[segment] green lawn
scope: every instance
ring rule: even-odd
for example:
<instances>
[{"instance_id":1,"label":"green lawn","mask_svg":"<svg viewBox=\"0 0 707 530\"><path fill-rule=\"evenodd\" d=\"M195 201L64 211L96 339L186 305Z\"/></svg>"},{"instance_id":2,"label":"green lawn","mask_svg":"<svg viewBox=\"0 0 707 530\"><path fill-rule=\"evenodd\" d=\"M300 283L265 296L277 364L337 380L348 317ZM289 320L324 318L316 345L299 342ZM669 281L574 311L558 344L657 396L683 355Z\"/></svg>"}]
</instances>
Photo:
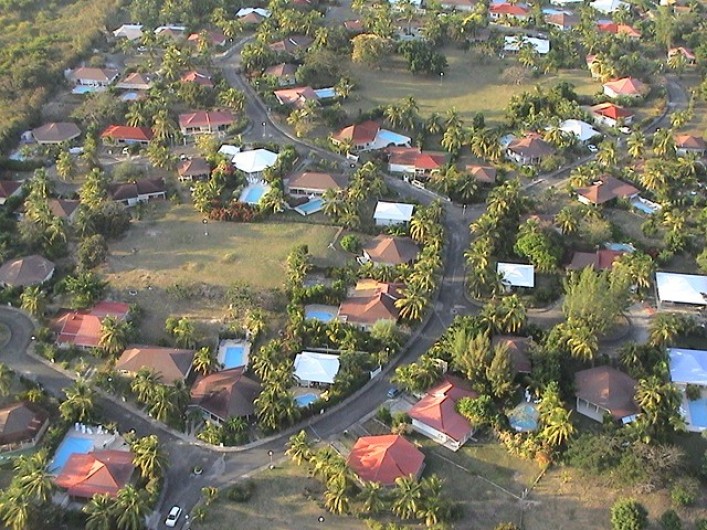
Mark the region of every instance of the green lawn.
<instances>
[{"instance_id":1,"label":"green lawn","mask_svg":"<svg viewBox=\"0 0 707 530\"><path fill-rule=\"evenodd\" d=\"M587 70L568 71L532 78L519 85L503 83L500 78L506 68L518 63L511 56L504 59L495 57L481 62L474 51L465 52L456 48L447 47L443 51L448 61L449 67L442 80L436 76L414 76L408 72L401 57L395 55L380 69L354 64L350 66L356 88L344 106L351 115L356 116L359 108L365 111L377 105L387 104L411 95L419 105L421 115L427 116L433 112L443 113L454 106L464 118L469 119L477 112L483 112L489 122L497 122L503 119L505 107L512 96L538 85L550 87L561 81L568 81L574 84L579 95L592 95L600 89L600 84L591 78Z\"/></svg>"}]
</instances>

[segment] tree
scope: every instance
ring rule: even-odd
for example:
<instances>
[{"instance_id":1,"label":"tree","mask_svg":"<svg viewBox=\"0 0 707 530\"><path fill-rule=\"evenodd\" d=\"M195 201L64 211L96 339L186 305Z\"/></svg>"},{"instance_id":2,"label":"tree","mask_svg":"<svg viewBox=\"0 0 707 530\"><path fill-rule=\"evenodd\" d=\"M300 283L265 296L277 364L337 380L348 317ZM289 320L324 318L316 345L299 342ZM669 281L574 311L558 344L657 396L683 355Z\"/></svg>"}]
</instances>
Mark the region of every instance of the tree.
<instances>
[{"instance_id":1,"label":"tree","mask_svg":"<svg viewBox=\"0 0 707 530\"><path fill-rule=\"evenodd\" d=\"M372 33L365 33L354 37L351 41L352 47L352 53L351 58L354 63L363 63L372 66L378 66L381 60L388 52L390 48L390 43L388 39Z\"/></svg>"},{"instance_id":2,"label":"tree","mask_svg":"<svg viewBox=\"0 0 707 530\"><path fill-rule=\"evenodd\" d=\"M161 477L166 465L166 457L160 445L158 437L153 434L138 439L130 445L133 455L133 463L140 471L141 477L148 480Z\"/></svg>"},{"instance_id":3,"label":"tree","mask_svg":"<svg viewBox=\"0 0 707 530\"><path fill-rule=\"evenodd\" d=\"M643 157L645 150L645 136L642 132L637 130L638 131L633 131L627 140L627 148L628 153L632 158L637 159Z\"/></svg>"},{"instance_id":4,"label":"tree","mask_svg":"<svg viewBox=\"0 0 707 530\"><path fill-rule=\"evenodd\" d=\"M362 503L362 512L369 515L374 515L380 513L385 507L385 502L383 498L383 490L380 483L371 481L366 481L361 485L361 490L359 495L359 499Z\"/></svg>"},{"instance_id":5,"label":"tree","mask_svg":"<svg viewBox=\"0 0 707 530\"><path fill-rule=\"evenodd\" d=\"M400 317L412 321L417 321L421 319L428 302L425 291L418 284L408 284L401 292L401 297L394 302L395 306L399 311Z\"/></svg>"},{"instance_id":6,"label":"tree","mask_svg":"<svg viewBox=\"0 0 707 530\"><path fill-rule=\"evenodd\" d=\"M580 221L577 209L565 206L555 216L554 220L557 225L564 235L574 234L579 228Z\"/></svg>"},{"instance_id":7,"label":"tree","mask_svg":"<svg viewBox=\"0 0 707 530\"><path fill-rule=\"evenodd\" d=\"M553 409L549 414L542 418L544 426L540 434L542 438L546 440L549 445L553 447L559 447L568 441L574 432L574 427L570 419L571 412L563 407L559 406Z\"/></svg>"},{"instance_id":8,"label":"tree","mask_svg":"<svg viewBox=\"0 0 707 530\"><path fill-rule=\"evenodd\" d=\"M675 155L675 144L672 131L673 130L665 128L666 129L658 129L653 136L652 144L654 153L656 156L664 159Z\"/></svg>"},{"instance_id":9,"label":"tree","mask_svg":"<svg viewBox=\"0 0 707 530\"><path fill-rule=\"evenodd\" d=\"M203 375L207 375L217 370L218 369L216 356L215 356L210 347L201 347L195 354L192 362L192 366L195 371Z\"/></svg>"},{"instance_id":10,"label":"tree","mask_svg":"<svg viewBox=\"0 0 707 530\"><path fill-rule=\"evenodd\" d=\"M650 326L650 331L649 344L653 346L669 346L674 343L675 339L679 336L686 333L694 326L694 322L688 317L677 313L657 313L651 321Z\"/></svg>"},{"instance_id":11,"label":"tree","mask_svg":"<svg viewBox=\"0 0 707 530\"><path fill-rule=\"evenodd\" d=\"M392 506L393 513L402 519L411 519L415 517L422 505L422 487L415 477L410 476L406 477L398 477L395 481L394 500Z\"/></svg>"},{"instance_id":12,"label":"tree","mask_svg":"<svg viewBox=\"0 0 707 530\"><path fill-rule=\"evenodd\" d=\"M98 276L91 272L83 272L73 276L66 276L62 282L64 290L71 295L71 307L74 309L81 309L92 306L102 297L107 283L101 280Z\"/></svg>"},{"instance_id":13,"label":"tree","mask_svg":"<svg viewBox=\"0 0 707 530\"><path fill-rule=\"evenodd\" d=\"M177 319L174 317L170 317L165 321L165 326L168 333L173 336L178 347L185 348L193 348L196 342L195 338L196 330L194 325L188 318L184 317Z\"/></svg>"},{"instance_id":14,"label":"tree","mask_svg":"<svg viewBox=\"0 0 707 530\"><path fill-rule=\"evenodd\" d=\"M508 397L512 394L516 387L513 381L515 374L512 359L507 346L504 344L497 344L493 350L493 357L487 369L485 374L492 392L496 398L501 399Z\"/></svg>"},{"instance_id":15,"label":"tree","mask_svg":"<svg viewBox=\"0 0 707 530\"><path fill-rule=\"evenodd\" d=\"M29 286L24 289L21 295L21 308L33 316L40 316L44 313L44 309L46 305L46 296L39 285Z\"/></svg>"},{"instance_id":16,"label":"tree","mask_svg":"<svg viewBox=\"0 0 707 530\"><path fill-rule=\"evenodd\" d=\"M68 180L73 179L76 170L75 165L73 158L69 152L65 150L62 150L59 155L56 162L56 167L57 173L64 181Z\"/></svg>"},{"instance_id":17,"label":"tree","mask_svg":"<svg viewBox=\"0 0 707 530\"><path fill-rule=\"evenodd\" d=\"M73 385L65 390L66 398L59 406L59 411L63 419L69 423L90 421L93 416L95 407L95 391L90 387L86 381L79 379L74 382Z\"/></svg>"},{"instance_id":18,"label":"tree","mask_svg":"<svg viewBox=\"0 0 707 530\"><path fill-rule=\"evenodd\" d=\"M11 530L27 530L29 527L29 522L32 505L30 499L18 488L10 488L3 492L0 498L0 517L5 525Z\"/></svg>"},{"instance_id":19,"label":"tree","mask_svg":"<svg viewBox=\"0 0 707 530\"><path fill-rule=\"evenodd\" d=\"M82 512L87 516L86 523L86 530L112 530L114 526L113 512L114 508L114 500L107 494L94 494L90 501L82 507Z\"/></svg>"},{"instance_id":20,"label":"tree","mask_svg":"<svg viewBox=\"0 0 707 530\"><path fill-rule=\"evenodd\" d=\"M514 249L517 254L526 258L541 272L550 272L557 268L559 261L562 256L563 252L562 246L557 239L555 233L542 230L536 221L529 220L520 226Z\"/></svg>"},{"instance_id":21,"label":"tree","mask_svg":"<svg viewBox=\"0 0 707 530\"><path fill-rule=\"evenodd\" d=\"M660 377L653 375L639 381L636 387L635 400L643 412L637 419L635 429L639 431L646 442L653 440L666 440L671 433L684 428L684 423L679 411L682 401L682 395L672 382L665 382Z\"/></svg>"},{"instance_id":22,"label":"tree","mask_svg":"<svg viewBox=\"0 0 707 530\"><path fill-rule=\"evenodd\" d=\"M99 341L99 345L108 355L115 355L123 351L127 345L131 334L131 323L119 320L112 316L107 316L101 323L101 333Z\"/></svg>"},{"instance_id":23,"label":"tree","mask_svg":"<svg viewBox=\"0 0 707 530\"><path fill-rule=\"evenodd\" d=\"M46 450L42 450L30 455L23 455L18 458L14 465L15 475L13 482L19 489L26 498L33 502L41 504L45 503L50 499L55 486L54 485L53 477L48 471L48 460Z\"/></svg>"},{"instance_id":24,"label":"tree","mask_svg":"<svg viewBox=\"0 0 707 530\"><path fill-rule=\"evenodd\" d=\"M612 530L642 530L646 528L648 524L647 510L640 503L633 499L619 499L613 505L611 509L611 520Z\"/></svg>"},{"instance_id":25,"label":"tree","mask_svg":"<svg viewBox=\"0 0 707 530\"><path fill-rule=\"evenodd\" d=\"M230 108L236 112L242 112L244 109L246 98L244 93L240 90L236 88L231 87L219 93L219 102L223 105Z\"/></svg>"},{"instance_id":26,"label":"tree","mask_svg":"<svg viewBox=\"0 0 707 530\"><path fill-rule=\"evenodd\" d=\"M169 386L162 384L158 384L153 390L148 410L149 414L157 420L162 422L166 422L176 417L180 414L180 403L181 399L178 398L179 389L173 386Z\"/></svg>"},{"instance_id":27,"label":"tree","mask_svg":"<svg viewBox=\"0 0 707 530\"><path fill-rule=\"evenodd\" d=\"M327 481L327 487L324 494L325 506L329 511L335 514L340 515L348 512L349 510L348 484L345 478L336 477Z\"/></svg>"},{"instance_id":28,"label":"tree","mask_svg":"<svg viewBox=\"0 0 707 530\"><path fill-rule=\"evenodd\" d=\"M144 526L144 519L149 511L148 499L145 491L136 489L133 485L127 485L118 491L115 503L115 511L117 528L120 530L141 530Z\"/></svg>"},{"instance_id":29,"label":"tree","mask_svg":"<svg viewBox=\"0 0 707 530\"><path fill-rule=\"evenodd\" d=\"M304 462L309 461L312 455L312 448L307 435L306 431L302 430L300 432L291 436L287 444L288 448L285 453L286 455L290 456L295 464L299 466Z\"/></svg>"},{"instance_id":30,"label":"tree","mask_svg":"<svg viewBox=\"0 0 707 530\"><path fill-rule=\"evenodd\" d=\"M143 403L147 403L151 402L154 391L160 380L158 375L152 370L145 367L143 367L138 370L135 377L131 383L131 391L135 393L138 400Z\"/></svg>"}]
</instances>

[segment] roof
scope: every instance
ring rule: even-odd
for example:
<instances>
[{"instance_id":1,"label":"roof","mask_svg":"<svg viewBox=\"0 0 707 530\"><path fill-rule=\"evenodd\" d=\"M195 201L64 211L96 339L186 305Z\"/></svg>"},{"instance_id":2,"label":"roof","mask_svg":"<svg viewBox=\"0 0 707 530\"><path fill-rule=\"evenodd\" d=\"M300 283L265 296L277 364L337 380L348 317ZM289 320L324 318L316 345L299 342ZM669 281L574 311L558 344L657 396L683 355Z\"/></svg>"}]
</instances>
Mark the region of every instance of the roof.
<instances>
[{"instance_id":1,"label":"roof","mask_svg":"<svg viewBox=\"0 0 707 530\"><path fill-rule=\"evenodd\" d=\"M254 414L254 401L261 391L261 385L245 376L243 366L198 377L190 392L192 403L224 420L231 417L242 417Z\"/></svg>"},{"instance_id":2,"label":"roof","mask_svg":"<svg viewBox=\"0 0 707 530\"><path fill-rule=\"evenodd\" d=\"M489 7L489 12L500 15L517 16L527 16L529 12L528 8L521 5L508 3L506 2L499 3L492 3Z\"/></svg>"},{"instance_id":3,"label":"roof","mask_svg":"<svg viewBox=\"0 0 707 530\"><path fill-rule=\"evenodd\" d=\"M141 195L146 195L166 192L166 188L164 179L160 177L154 178L146 178L130 182L119 182L108 184L108 194L114 200L119 201L137 198Z\"/></svg>"},{"instance_id":4,"label":"roof","mask_svg":"<svg viewBox=\"0 0 707 530\"><path fill-rule=\"evenodd\" d=\"M333 384L340 367L339 355L336 355L304 351L296 355L294 362L294 375L299 381L329 384Z\"/></svg>"},{"instance_id":5,"label":"roof","mask_svg":"<svg viewBox=\"0 0 707 530\"><path fill-rule=\"evenodd\" d=\"M314 89L310 86L305 86L303 87L299 87L279 89L274 91L274 94L278 101L283 105L289 105L301 107L302 106L309 101L317 102L319 98Z\"/></svg>"},{"instance_id":6,"label":"roof","mask_svg":"<svg viewBox=\"0 0 707 530\"><path fill-rule=\"evenodd\" d=\"M581 120L569 119L564 121L560 124L559 129L566 133L574 135L579 141L584 142L600 134L601 133L589 124Z\"/></svg>"},{"instance_id":7,"label":"roof","mask_svg":"<svg viewBox=\"0 0 707 530\"><path fill-rule=\"evenodd\" d=\"M395 236L379 235L363 246L363 249L373 262L394 265L410 262L416 258L419 252L419 248L411 238Z\"/></svg>"},{"instance_id":8,"label":"roof","mask_svg":"<svg viewBox=\"0 0 707 530\"><path fill-rule=\"evenodd\" d=\"M49 199L48 204L50 211L57 217L64 219L69 219L80 205L80 200L53 199Z\"/></svg>"},{"instance_id":9,"label":"roof","mask_svg":"<svg viewBox=\"0 0 707 530\"><path fill-rule=\"evenodd\" d=\"M233 115L229 110L220 110L218 111L197 111L189 113L180 114L178 119L180 128L203 127L218 127L232 124L234 120Z\"/></svg>"},{"instance_id":10,"label":"roof","mask_svg":"<svg viewBox=\"0 0 707 530\"><path fill-rule=\"evenodd\" d=\"M507 149L525 158L540 158L552 155L556 150L549 144L540 138L534 135L529 135L522 138L512 140L508 145Z\"/></svg>"},{"instance_id":11,"label":"roof","mask_svg":"<svg viewBox=\"0 0 707 530\"><path fill-rule=\"evenodd\" d=\"M692 49L681 46L678 47L674 47L669 49L668 53L668 57L671 57L675 55L679 54L683 55L686 59L695 61L696 57Z\"/></svg>"},{"instance_id":12,"label":"roof","mask_svg":"<svg viewBox=\"0 0 707 530\"><path fill-rule=\"evenodd\" d=\"M707 351L677 348L668 348L668 352L671 380L675 383L694 384L703 386L707 386Z\"/></svg>"},{"instance_id":13,"label":"roof","mask_svg":"<svg viewBox=\"0 0 707 530\"><path fill-rule=\"evenodd\" d=\"M620 0L596 0L590 3L590 5L592 8L603 13L611 13L620 9L626 8L630 8L630 4L627 3Z\"/></svg>"},{"instance_id":14,"label":"roof","mask_svg":"<svg viewBox=\"0 0 707 530\"><path fill-rule=\"evenodd\" d=\"M530 357L530 348L533 343L532 337L521 337L501 335L492 337L492 345L502 344L507 347L514 369L516 373L530 373L532 368Z\"/></svg>"},{"instance_id":15,"label":"roof","mask_svg":"<svg viewBox=\"0 0 707 530\"><path fill-rule=\"evenodd\" d=\"M552 24L559 26L563 28L568 28L573 27L579 24L580 20L577 15L563 12L552 14L546 17L546 22Z\"/></svg>"},{"instance_id":16,"label":"roof","mask_svg":"<svg viewBox=\"0 0 707 530\"><path fill-rule=\"evenodd\" d=\"M224 44L227 40L227 38L223 32L219 30L210 30L205 32L207 38L212 45L220 46ZM198 42L201 37L201 32L196 33L191 33L188 37L188 41L193 43Z\"/></svg>"},{"instance_id":17,"label":"roof","mask_svg":"<svg viewBox=\"0 0 707 530\"><path fill-rule=\"evenodd\" d=\"M619 419L636 414L640 411L634 400L636 381L623 372L607 366L601 366L575 372L575 395L579 398L609 411L615 419Z\"/></svg>"},{"instance_id":18,"label":"roof","mask_svg":"<svg viewBox=\"0 0 707 530\"><path fill-rule=\"evenodd\" d=\"M140 39L143 33L142 30L143 25L139 24L124 24L117 29L113 31L114 37L123 37L129 40L135 40Z\"/></svg>"},{"instance_id":19,"label":"roof","mask_svg":"<svg viewBox=\"0 0 707 530\"><path fill-rule=\"evenodd\" d=\"M514 287L525 287L532 288L535 284L534 267L533 265L498 262L497 267L497 272L503 277L502 282Z\"/></svg>"},{"instance_id":20,"label":"roof","mask_svg":"<svg viewBox=\"0 0 707 530\"><path fill-rule=\"evenodd\" d=\"M311 37L304 35L292 35L279 41L274 42L269 45L269 48L276 53L293 53L301 49L305 49L311 45L313 41Z\"/></svg>"},{"instance_id":21,"label":"roof","mask_svg":"<svg viewBox=\"0 0 707 530\"><path fill-rule=\"evenodd\" d=\"M271 12L268 9L256 7L254 8L250 7L246 7L238 10L236 16L240 18L248 15L254 13L264 18L267 18L271 16Z\"/></svg>"},{"instance_id":22,"label":"roof","mask_svg":"<svg viewBox=\"0 0 707 530\"><path fill-rule=\"evenodd\" d=\"M414 205L405 203L395 203L382 201L378 201L373 215L374 219L380 219L396 221L401 223L410 221L412 217L414 209Z\"/></svg>"},{"instance_id":23,"label":"roof","mask_svg":"<svg viewBox=\"0 0 707 530\"><path fill-rule=\"evenodd\" d=\"M15 181L9 180L0 180L0 198L9 198L19 190L22 186L22 182Z\"/></svg>"},{"instance_id":24,"label":"roof","mask_svg":"<svg viewBox=\"0 0 707 530\"><path fill-rule=\"evenodd\" d=\"M272 166L276 163L278 155L266 149L254 149L256 150L242 151L234 155L232 159L233 164L236 168L245 173L258 173Z\"/></svg>"},{"instance_id":25,"label":"roof","mask_svg":"<svg viewBox=\"0 0 707 530\"><path fill-rule=\"evenodd\" d=\"M109 138L115 140L132 141L149 142L154 137L151 127L140 127L116 125L109 125L101 134L101 138Z\"/></svg>"},{"instance_id":26,"label":"roof","mask_svg":"<svg viewBox=\"0 0 707 530\"><path fill-rule=\"evenodd\" d=\"M467 419L456 411L456 405L459 400L466 397L473 398L478 397L478 392L472 391L467 382L453 376L446 375L442 382L428 391L424 397L409 410L408 414L412 419L427 425L457 441L461 441L473 431L473 427Z\"/></svg>"},{"instance_id":27,"label":"roof","mask_svg":"<svg viewBox=\"0 0 707 530\"><path fill-rule=\"evenodd\" d=\"M167 384L171 384L185 379L190 372L195 352L191 350L154 346L132 345L125 350L117 361L115 366L117 370L135 374L142 368L148 368L159 376L160 381Z\"/></svg>"},{"instance_id":28,"label":"roof","mask_svg":"<svg viewBox=\"0 0 707 530\"><path fill-rule=\"evenodd\" d=\"M81 131L77 125L71 122L51 122L32 130L32 135L38 143L60 143L65 141L69 141L80 136Z\"/></svg>"},{"instance_id":29,"label":"roof","mask_svg":"<svg viewBox=\"0 0 707 530\"><path fill-rule=\"evenodd\" d=\"M210 164L206 159L199 157L188 159L180 162L177 168L178 174L181 176L197 176L210 174L211 170Z\"/></svg>"},{"instance_id":30,"label":"roof","mask_svg":"<svg viewBox=\"0 0 707 530\"><path fill-rule=\"evenodd\" d=\"M627 198L638 194L639 190L632 185L608 175L603 175L599 181L588 187L576 189L577 194L583 197L593 204L599 205L618 198Z\"/></svg>"},{"instance_id":31,"label":"roof","mask_svg":"<svg viewBox=\"0 0 707 530\"><path fill-rule=\"evenodd\" d=\"M118 70L109 68L79 67L72 72L73 78L77 80L87 80L107 83L113 81L119 74Z\"/></svg>"},{"instance_id":32,"label":"roof","mask_svg":"<svg viewBox=\"0 0 707 530\"><path fill-rule=\"evenodd\" d=\"M347 464L361 480L379 483L383 485L394 485L397 478L411 476L418 477L423 468L425 456L417 447L401 436L391 434L378 436L367 436L359 438L354 445L347 459Z\"/></svg>"},{"instance_id":33,"label":"roof","mask_svg":"<svg viewBox=\"0 0 707 530\"><path fill-rule=\"evenodd\" d=\"M606 102L592 106L591 109L592 113L596 114L616 120L629 117L634 115L634 113L627 109L618 105Z\"/></svg>"},{"instance_id":34,"label":"roof","mask_svg":"<svg viewBox=\"0 0 707 530\"><path fill-rule=\"evenodd\" d=\"M474 178L478 182L492 184L496 182L497 173L497 169L493 167L489 166L477 165L466 165L466 171L470 173Z\"/></svg>"},{"instance_id":35,"label":"roof","mask_svg":"<svg viewBox=\"0 0 707 530\"><path fill-rule=\"evenodd\" d=\"M396 285L373 281L369 289L365 281L361 280L357 285L355 291L340 304L338 314L350 323L373 324L380 320L397 320L399 315L398 310L395 306L395 301L398 297Z\"/></svg>"},{"instance_id":36,"label":"roof","mask_svg":"<svg viewBox=\"0 0 707 530\"><path fill-rule=\"evenodd\" d=\"M670 302L696 305L707 306L707 276L664 272L656 272L656 286L658 298L661 302Z\"/></svg>"},{"instance_id":37,"label":"roof","mask_svg":"<svg viewBox=\"0 0 707 530\"><path fill-rule=\"evenodd\" d=\"M684 149L688 149L703 150L707 149L707 144L703 138L692 135L676 135L674 139L675 144L676 148Z\"/></svg>"},{"instance_id":38,"label":"roof","mask_svg":"<svg viewBox=\"0 0 707 530\"><path fill-rule=\"evenodd\" d=\"M297 69L297 65L289 63L280 63L266 68L263 74L280 78L280 77L295 76Z\"/></svg>"},{"instance_id":39,"label":"roof","mask_svg":"<svg viewBox=\"0 0 707 530\"><path fill-rule=\"evenodd\" d=\"M290 177L287 184L288 188L293 189L300 189L322 191L330 189L343 189L347 184L347 179L345 175L333 175L329 173L315 172L303 172Z\"/></svg>"},{"instance_id":40,"label":"roof","mask_svg":"<svg viewBox=\"0 0 707 530\"><path fill-rule=\"evenodd\" d=\"M55 483L61 488L66 489L68 494L74 497L89 498L97 494L106 494L114 498L120 489L127 485L135 469L133 462L133 454L128 451L106 450L99 450L85 454L75 453L70 455L60 474L55 479Z\"/></svg>"},{"instance_id":41,"label":"roof","mask_svg":"<svg viewBox=\"0 0 707 530\"><path fill-rule=\"evenodd\" d=\"M359 123L350 125L342 129L331 137L337 141L341 141L350 140L354 146L359 145L368 144L374 142L380 128L379 123L369 120Z\"/></svg>"},{"instance_id":42,"label":"roof","mask_svg":"<svg viewBox=\"0 0 707 530\"><path fill-rule=\"evenodd\" d=\"M547 39L527 36L525 35L510 35L504 37L504 51L518 52L522 46L528 45L532 46L535 52L542 55L546 55L550 50L550 41Z\"/></svg>"},{"instance_id":43,"label":"roof","mask_svg":"<svg viewBox=\"0 0 707 530\"><path fill-rule=\"evenodd\" d=\"M54 263L39 255L30 255L25 257L13 259L6 262L0 268L0 285L7 285L15 287L22 287L32 285L39 284L47 280L53 273L55 268Z\"/></svg>"},{"instance_id":44,"label":"roof","mask_svg":"<svg viewBox=\"0 0 707 530\"><path fill-rule=\"evenodd\" d=\"M429 171L441 168L447 161L447 154L442 152L422 151L416 147L391 147L387 149L389 155L388 164L412 166L416 169Z\"/></svg>"},{"instance_id":45,"label":"roof","mask_svg":"<svg viewBox=\"0 0 707 530\"><path fill-rule=\"evenodd\" d=\"M353 20L347 20L343 22L343 25L346 30L352 32L364 32L364 27L362 21L358 19Z\"/></svg>"},{"instance_id":46,"label":"roof","mask_svg":"<svg viewBox=\"0 0 707 530\"><path fill-rule=\"evenodd\" d=\"M30 440L36 435L45 423L48 417L47 413L38 409L32 405L22 402L17 402L0 408L0 445L12 444Z\"/></svg>"},{"instance_id":47,"label":"roof","mask_svg":"<svg viewBox=\"0 0 707 530\"><path fill-rule=\"evenodd\" d=\"M102 320L109 316L122 320L126 319L130 309L128 304L116 302L103 301L96 304L92 309L77 311L64 309L59 312L55 318L50 321L50 329L57 334L57 343L72 344L82 347L97 347L100 341Z\"/></svg>"},{"instance_id":48,"label":"roof","mask_svg":"<svg viewBox=\"0 0 707 530\"><path fill-rule=\"evenodd\" d=\"M612 269L614 262L626 252L605 249L601 249L594 252L573 252L571 263L566 268L573 270L579 270L587 267L591 267L597 270L607 270Z\"/></svg>"},{"instance_id":49,"label":"roof","mask_svg":"<svg viewBox=\"0 0 707 530\"><path fill-rule=\"evenodd\" d=\"M140 72L134 72L127 75L116 84L116 87L124 89L135 90L148 89L152 84L151 76Z\"/></svg>"},{"instance_id":50,"label":"roof","mask_svg":"<svg viewBox=\"0 0 707 530\"><path fill-rule=\"evenodd\" d=\"M185 73L181 76L181 82L192 82L202 86L210 88L214 86L212 80L211 81L212 76L209 72L196 70L192 70Z\"/></svg>"},{"instance_id":51,"label":"roof","mask_svg":"<svg viewBox=\"0 0 707 530\"><path fill-rule=\"evenodd\" d=\"M643 95L647 90L647 86L639 80L631 77L627 77L607 82L603 85L604 89L609 89L619 96L630 96Z\"/></svg>"},{"instance_id":52,"label":"roof","mask_svg":"<svg viewBox=\"0 0 707 530\"><path fill-rule=\"evenodd\" d=\"M619 35L625 35L632 38L641 38L641 32L632 27L626 24L618 24L611 21L601 21L597 23L597 28L600 32L604 32Z\"/></svg>"}]
</instances>

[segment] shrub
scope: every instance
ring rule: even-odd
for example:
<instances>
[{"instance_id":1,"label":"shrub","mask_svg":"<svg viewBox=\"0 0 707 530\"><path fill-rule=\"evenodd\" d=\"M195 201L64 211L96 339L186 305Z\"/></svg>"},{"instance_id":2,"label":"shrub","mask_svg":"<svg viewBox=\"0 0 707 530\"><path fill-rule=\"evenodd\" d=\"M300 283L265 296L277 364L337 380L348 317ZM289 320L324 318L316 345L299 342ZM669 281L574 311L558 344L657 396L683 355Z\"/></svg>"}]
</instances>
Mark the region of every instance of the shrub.
<instances>
[{"instance_id":1,"label":"shrub","mask_svg":"<svg viewBox=\"0 0 707 530\"><path fill-rule=\"evenodd\" d=\"M690 384L686 385L685 394L686 398L690 401L698 401L701 397L701 388L699 385Z\"/></svg>"},{"instance_id":2,"label":"shrub","mask_svg":"<svg viewBox=\"0 0 707 530\"><path fill-rule=\"evenodd\" d=\"M691 505L695 502L699 489L699 483L694 479L686 477L677 481L673 486L670 493L673 504L677 507L682 507Z\"/></svg>"},{"instance_id":3,"label":"shrub","mask_svg":"<svg viewBox=\"0 0 707 530\"><path fill-rule=\"evenodd\" d=\"M360 239L359 241L358 237L352 234L347 234L341 238L340 243L341 247L345 250L352 253L356 253L360 250L361 246Z\"/></svg>"},{"instance_id":4,"label":"shrub","mask_svg":"<svg viewBox=\"0 0 707 530\"><path fill-rule=\"evenodd\" d=\"M707 530L707 519L699 519L695 522L695 526L696 530Z\"/></svg>"},{"instance_id":5,"label":"shrub","mask_svg":"<svg viewBox=\"0 0 707 530\"><path fill-rule=\"evenodd\" d=\"M611 508L611 522L612 530L644 530L647 526L647 511L643 505L633 499L618 499Z\"/></svg>"},{"instance_id":6,"label":"shrub","mask_svg":"<svg viewBox=\"0 0 707 530\"><path fill-rule=\"evenodd\" d=\"M381 422L391 427L393 419L390 411L387 407L381 406L376 412L376 418Z\"/></svg>"},{"instance_id":7,"label":"shrub","mask_svg":"<svg viewBox=\"0 0 707 530\"><path fill-rule=\"evenodd\" d=\"M668 530L682 530L682 523L680 518L674 510L670 509L663 513L660 519L660 523L663 529Z\"/></svg>"},{"instance_id":8,"label":"shrub","mask_svg":"<svg viewBox=\"0 0 707 530\"><path fill-rule=\"evenodd\" d=\"M80 270L89 270L104 262L108 254L108 247L104 236L100 234L95 234L82 239L78 246L77 259Z\"/></svg>"},{"instance_id":9,"label":"shrub","mask_svg":"<svg viewBox=\"0 0 707 530\"><path fill-rule=\"evenodd\" d=\"M227 494L227 498L232 501L236 502L241 503L247 502L251 497L255 489L255 483L249 479L234 485L228 490Z\"/></svg>"}]
</instances>

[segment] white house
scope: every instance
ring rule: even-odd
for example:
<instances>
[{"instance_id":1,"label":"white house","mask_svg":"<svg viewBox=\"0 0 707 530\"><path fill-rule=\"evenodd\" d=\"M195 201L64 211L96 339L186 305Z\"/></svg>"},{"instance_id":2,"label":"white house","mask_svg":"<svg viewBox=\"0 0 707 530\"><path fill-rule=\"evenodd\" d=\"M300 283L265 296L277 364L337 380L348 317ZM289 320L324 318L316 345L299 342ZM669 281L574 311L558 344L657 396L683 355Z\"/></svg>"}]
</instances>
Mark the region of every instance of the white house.
<instances>
[{"instance_id":1,"label":"white house","mask_svg":"<svg viewBox=\"0 0 707 530\"><path fill-rule=\"evenodd\" d=\"M560 124L559 129L568 134L573 136L581 143L585 143L601 133L589 124L581 120L569 119L564 121Z\"/></svg>"},{"instance_id":2,"label":"white house","mask_svg":"<svg viewBox=\"0 0 707 530\"><path fill-rule=\"evenodd\" d=\"M707 431L707 414L705 414L705 403L707 399L707 350L697 350L677 348L668 348L668 354L671 380L683 393L683 402L680 409L686 424L687 430L691 432L702 432ZM699 388L699 398L695 400L695 396L689 396L694 399L688 399L687 385Z\"/></svg>"},{"instance_id":3,"label":"white house","mask_svg":"<svg viewBox=\"0 0 707 530\"><path fill-rule=\"evenodd\" d=\"M511 52L518 52L523 45L530 44L539 55L544 55L550 52L550 40L522 35L518 35L516 36L505 36L504 39L505 42L504 47L504 51Z\"/></svg>"},{"instance_id":4,"label":"white house","mask_svg":"<svg viewBox=\"0 0 707 530\"><path fill-rule=\"evenodd\" d=\"M303 351L296 356L294 362L294 376L300 385L308 387L314 384L319 385L329 385L333 384L340 367L339 355L335 355L315 352Z\"/></svg>"},{"instance_id":5,"label":"white house","mask_svg":"<svg viewBox=\"0 0 707 530\"><path fill-rule=\"evenodd\" d=\"M625 424L633 420L640 411L634 400L636 381L626 374L609 366L600 366L575 372L575 384L576 408L577 412L598 422L603 422L605 416L609 415L615 420Z\"/></svg>"},{"instance_id":6,"label":"white house","mask_svg":"<svg viewBox=\"0 0 707 530\"><path fill-rule=\"evenodd\" d=\"M268 18L271 16L271 12L267 9L261 8L253 8L247 7L249 8L242 8L236 13L236 17L241 18L245 17L253 13L263 18Z\"/></svg>"},{"instance_id":7,"label":"white house","mask_svg":"<svg viewBox=\"0 0 707 530\"><path fill-rule=\"evenodd\" d=\"M116 38L124 38L130 41L138 40L142 37L143 33L141 24L124 24L113 32L113 33Z\"/></svg>"},{"instance_id":8,"label":"white house","mask_svg":"<svg viewBox=\"0 0 707 530\"><path fill-rule=\"evenodd\" d=\"M534 266L532 265L498 262L497 267L497 272L502 278L502 283L508 287L516 287L533 288L535 284L534 271Z\"/></svg>"},{"instance_id":9,"label":"white house","mask_svg":"<svg viewBox=\"0 0 707 530\"><path fill-rule=\"evenodd\" d=\"M232 162L235 167L248 175L256 175L261 173L266 169L273 166L276 163L278 155L266 149L256 149L249 151L242 151L233 155Z\"/></svg>"},{"instance_id":10,"label":"white house","mask_svg":"<svg viewBox=\"0 0 707 530\"><path fill-rule=\"evenodd\" d=\"M664 272L656 272L655 281L656 291L659 307L665 303L707 307L707 276Z\"/></svg>"},{"instance_id":11,"label":"white house","mask_svg":"<svg viewBox=\"0 0 707 530\"><path fill-rule=\"evenodd\" d=\"M414 205L403 203L395 203L380 201L377 204L373 217L377 226L387 226L405 224L409 223L413 215Z\"/></svg>"},{"instance_id":12,"label":"white house","mask_svg":"<svg viewBox=\"0 0 707 530\"><path fill-rule=\"evenodd\" d=\"M629 9L631 5L621 0L595 0L589 4L592 8L604 14L610 14L615 12L621 9Z\"/></svg>"}]
</instances>

